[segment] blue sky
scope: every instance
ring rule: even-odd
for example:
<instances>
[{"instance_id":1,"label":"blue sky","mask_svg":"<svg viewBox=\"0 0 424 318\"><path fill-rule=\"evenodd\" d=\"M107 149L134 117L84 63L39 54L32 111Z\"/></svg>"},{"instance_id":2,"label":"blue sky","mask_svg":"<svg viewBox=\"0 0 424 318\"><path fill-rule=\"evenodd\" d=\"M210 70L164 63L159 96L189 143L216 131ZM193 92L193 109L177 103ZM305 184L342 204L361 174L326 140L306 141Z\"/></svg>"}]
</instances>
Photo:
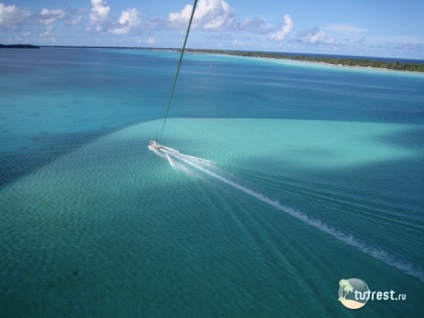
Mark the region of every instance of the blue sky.
<instances>
[{"instance_id":1,"label":"blue sky","mask_svg":"<svg viewBox=\"0 0 424 318\"><path fill-rule=\"evenodd\" d=\"M241 0L199 0L187 47L196 48L227 49L331 54L412 58L424 59L424 0L410 0L406 1L390 0L381 1L373 0L300 0L292 1L270 0L253 1ZM181 47L193 0L185 0L0 0L0 43L30 43L40 45L132 46L149 47Z\"/></svg>"}]
</instances>

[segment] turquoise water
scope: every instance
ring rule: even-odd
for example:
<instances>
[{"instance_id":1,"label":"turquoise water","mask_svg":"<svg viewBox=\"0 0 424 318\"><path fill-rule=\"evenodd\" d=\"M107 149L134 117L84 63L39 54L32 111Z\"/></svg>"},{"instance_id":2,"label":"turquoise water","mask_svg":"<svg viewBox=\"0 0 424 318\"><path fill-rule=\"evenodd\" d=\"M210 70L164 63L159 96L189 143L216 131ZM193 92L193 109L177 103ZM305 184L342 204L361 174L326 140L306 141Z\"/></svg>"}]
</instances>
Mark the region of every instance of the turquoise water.
<instances>
[{"instance_id":1,"label":"turquoise water","mask_svg":"<svg viewBox=\"0 0 424 318\"><path fill-rule=\"evenodd\" d=\"M206 55L186 55L162 143L181 152L167 159L157 155L146 146L160 129L178 56L171 52L45 48L35 51L1 52L0 147L0 269L0 317L279 317L418 317L424 313L423 204L424 77L418 74L349 69L310 64ZM406 301L369 301L364 308L352 312L337 301L340 278L360 277L374 291L394 290L408 295ZM185 154L212 161L204 162Z\"/></svg>"}]
</instances>

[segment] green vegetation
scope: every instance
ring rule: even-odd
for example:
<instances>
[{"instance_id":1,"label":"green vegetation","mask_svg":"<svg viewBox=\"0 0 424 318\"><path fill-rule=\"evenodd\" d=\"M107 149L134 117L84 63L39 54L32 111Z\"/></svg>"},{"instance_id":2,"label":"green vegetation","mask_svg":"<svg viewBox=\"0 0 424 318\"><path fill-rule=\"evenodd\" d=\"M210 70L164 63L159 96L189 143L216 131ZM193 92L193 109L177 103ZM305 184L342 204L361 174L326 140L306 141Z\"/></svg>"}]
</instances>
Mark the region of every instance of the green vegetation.
<instances>
[{"instance_id":1,"label":"green vegetation","mask_svg":"<svg viewBox=\"0 0 424 318\"><path fill-rule=\"evenodd\" d=\"M344 58L340 57L312 56L298 55L289 55L281 53L272 53L248 51L238 51L216 50L206 50L188 49L187 52L196 53L201 53L220 54L264 58L283 59L321 63L325 63L343 66L358 67L364 67L386 69L403 71L424 72L424 64L412 63L406 63L397 61L393 62L375 60L361 59L356 59L348 57Z\"/></svg>"},{"instance_id":2,"label":"green vegetation","mask_svg":"<svg viewBox=\"0 0 424 318\"><path fill-rule=\"evenodd\" d=\"M12 44L10 45L0 44L0 48L11 48L26 49L30 49L39 48L41 47L27 44Z\"/></svg>"}]
</instances>

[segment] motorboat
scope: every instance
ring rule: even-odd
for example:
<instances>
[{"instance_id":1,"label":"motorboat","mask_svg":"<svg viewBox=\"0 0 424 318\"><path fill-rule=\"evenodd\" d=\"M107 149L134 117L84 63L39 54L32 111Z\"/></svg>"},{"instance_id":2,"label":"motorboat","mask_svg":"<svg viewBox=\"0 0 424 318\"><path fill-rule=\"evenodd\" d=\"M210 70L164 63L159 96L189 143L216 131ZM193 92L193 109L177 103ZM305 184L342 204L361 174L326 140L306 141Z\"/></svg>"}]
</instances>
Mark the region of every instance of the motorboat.
<instances>
[{"instance_id":1,"label":"motorboat","mask_svg":"<svg viewBox=\"0 0 424 318\"><path fill-rule=\"evenodd\" d=\"M150 141L150 145L156 150L158 150L162 148L162 146L158 143L156 142L158 141Z\"/></svg>"}]
</instances>

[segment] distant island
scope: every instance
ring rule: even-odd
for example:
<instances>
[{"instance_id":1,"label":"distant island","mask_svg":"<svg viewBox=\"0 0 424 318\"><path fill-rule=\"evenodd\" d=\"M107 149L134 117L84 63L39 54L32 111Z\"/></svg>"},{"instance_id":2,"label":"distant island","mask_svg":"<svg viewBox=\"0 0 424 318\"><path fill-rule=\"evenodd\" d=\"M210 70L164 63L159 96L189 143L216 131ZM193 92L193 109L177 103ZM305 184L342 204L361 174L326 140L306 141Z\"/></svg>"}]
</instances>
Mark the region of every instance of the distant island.
<instances>
[{"instance_id":1,"label":"distant island","mask_svg":"<svg viewBox=\"0 0 424 318\"><path fill-rule=\"evenodd\" d=\"M281 59L330 64L339 66L358 67L382 69L417 72L424 72L424 64L396 61L386 61L378 59L374 59L345 57L316 56L297 54L271 53L266 52L246 51L218 50L190 49L185 50L190 53L209 54L215 54L232 55L246 57Z\"/></svg>"},{"instance_id":2,"label":"distant island","mask_svg":"<svg viewBox=\"0 0 424 318\"><path fill-rule=\"evenodd\" d=\"M9 44L11 45L0 44L0 48L5 48L22 49L38 49L41 47L37 46L28 44Z\"/></svg>"}]
</instances>

